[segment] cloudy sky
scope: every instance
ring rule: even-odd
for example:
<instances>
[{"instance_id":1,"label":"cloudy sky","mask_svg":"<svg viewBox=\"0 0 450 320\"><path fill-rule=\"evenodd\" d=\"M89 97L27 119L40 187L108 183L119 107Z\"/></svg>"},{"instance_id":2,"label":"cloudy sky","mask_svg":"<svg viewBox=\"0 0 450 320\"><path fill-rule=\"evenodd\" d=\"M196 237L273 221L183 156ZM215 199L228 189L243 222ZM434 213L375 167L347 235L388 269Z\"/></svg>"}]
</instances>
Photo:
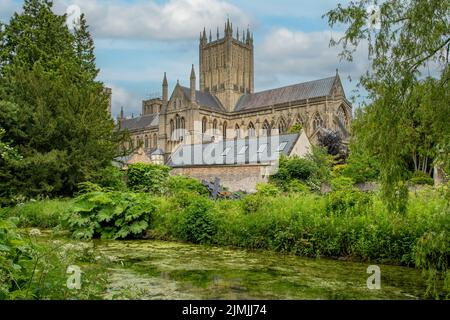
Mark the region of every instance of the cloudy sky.
<instances>
[{"instance_id":1,"label":"cloudy sky","mask_svg":"<svg viewBox=\"0 0 450 320\"><path fill-rule=\"evenodd\" d=\"M222 35L224 23L228 17L232 20L234 28L239 27L240 30L249 26L254 33L255 43L255 90L259 91L334 75L338 67L348 97L352 96L356 87L356 81L367 68L368 62L366 53L360 50L352 63L340 62L338 56L339 48L328 48L331 37L339 37L342 31L338 29L331 30L321 15L336 6L338 2L345 4L348 0L320 0L316 1L304 0L218 0L54 0L54 12L62 14L71 6L76 5L85 13L95 41L97 64L101 71L98 78L113 89L113 112L115 116L123 105L126 115L140 115L142 100L160 93L163 73L167 72L170 89L179 81L185 85L189 85L190 65L195 64L198 73L198 40L200 31L205 27L213 30L214 36L218 26ZM8 21L13 12L20 11L23 0L0 0L0 21Z\"/></svg>"}]
</instances>

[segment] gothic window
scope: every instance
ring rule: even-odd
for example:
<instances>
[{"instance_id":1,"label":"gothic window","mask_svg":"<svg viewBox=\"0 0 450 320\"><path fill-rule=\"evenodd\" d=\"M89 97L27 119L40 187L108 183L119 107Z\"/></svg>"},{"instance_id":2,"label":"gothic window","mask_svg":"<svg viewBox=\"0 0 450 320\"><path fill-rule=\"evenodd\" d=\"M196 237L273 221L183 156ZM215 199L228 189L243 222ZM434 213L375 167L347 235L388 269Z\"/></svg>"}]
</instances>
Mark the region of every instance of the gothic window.
<instances>
[{"instance_id":1,"label":"gothic window","mask_svg":"<svg viewBox=\"0 0 450 320\"><path fill-rule=\"evenodd\" d=\"M157 148L157 134L155 134L157 133L153 134L153 148Z\"/></svg>"},{"instance_id":2,"label":"gothic window","mask_svg":"<svg viewBox=\"0 0 450 320\"><path fill-rule=\"evenodd\" d=\"M248 136L250 137L254 137L255 135L255 128L252 122L250 122L248 126Z\"/></svg>"},{"instance_id":3,"label":"gothic window","mask_svg":"<svg viewBox=\"0 0 450 320\"><path fill-rule=\"evenodd\" d=\"M235 127L235 138L240 138L240 128L238 124L236 124Z\"/></svg>"},{"instance_id":4,"label":"gothic window","mask_svg":"<svg viewBox=\"0 0 450 320\"><path fill-rule=\"evenodd\" d=\"M170 130L169 134L170 136L169 140L172 140L172 136L174 132L175 128L174 127L174 122L171 118L170 123Z\"/></svg>"},{"instance_id":5,"label":"gothic window","mask_svg":"<svg viewBox=\"0 0 450 320\"><path fill-rule=\"evenodd\" d=\"M323 120L320 115L319 113L316 113L313 120L313 126L314 130L316 130L322 127L323 127Z\"/></svg>"},{"instance_id":6,"label":"gothic window","mask_svg":"<svg viewBox=\"0 0 450 320\"><path fill-rule=\"evenodd\" d=\"M176 115L176 119L175 124L176 128L175 135L175 140L178 141L180 137L180 131L181 123L180 123L181 121L179 115Z\"/></svg>"},{"instance_id":7,"label":"gothic window","mask_svg":"<svg viewBox=\"0 0 450 320\"><path fill-rule=\"evenodd\" d=\"M263 124L262 133L263 136L270 136L271 134L271 129L270 125L266 119Z\"/></svg>"},{"instance_id":8,"label":"gothic window","mask_svg":"<svg viewBox=\"0 0 450 320\"><path fill-rule=\"evenodd\" d=\"M147 135L145 135L145 148L148 149L149 147L149 140Z\"/></svg>"},{"instance_id":9,"label":"gothic window","mask_svg":"<svg viewBox=\"0 0 450 320\"><path fill-rule=\"evenodd\" d=\"M218 132L217 128L218 124L217 119L214 119L213 124L213 134L216 135L218 134Z\"/></svg>"},{"instance_id":10,"label":"gothic window","mask_svg":"<svg viewBox=\"0 0 450 320\"><path fill-rule=\"evenodd\" d=\"M203 117L202 122L202 133L205 134L207 130L207 118L205 117Z\"/></svg>"},{"instance_id":11,"label":"gothic window","mask_svg":"<svg viewBox=\"0 0 450 320\"><path fill-rule=\"evenodd\" d=\"M346 127L347 125L347 119L345 111L343 107L341 106L340 106L337 111L337 117L340 121L343 126Z\"/></svg>"},{"instance_id":12,"label":"gothic window","mask_svg":"<svg viewBox=\"0 0 450 320\"><path fill-rule=\"evenodd\" d=\"M181 137L182 141L184 138L186 126L185 128L185 120L183 116L181 119L181 131L182 129L181 134L182 135Z\"/></svg>"},{"instance_id":13,"label":"gothic window","mask_svg":"<svg viewBox=\"0 0 450 320\"><path fill-rule=\"evenodd\" d=\"M283 118L282 117L279 121L278 126L279 134L284 134L287 130L286 122L285 122Z\"/></svg>"},{"instance_id":14,"label":"gothic window","mask_svg":"<svg viewBox=\"0 0 450 320\"><path fill-rule=\"evenodd\" d=\"M223 133L222 131L223 135L223 140L226 140L227 138L227 122L224 122L223 125Z\"/></svg>"}]
</instances>

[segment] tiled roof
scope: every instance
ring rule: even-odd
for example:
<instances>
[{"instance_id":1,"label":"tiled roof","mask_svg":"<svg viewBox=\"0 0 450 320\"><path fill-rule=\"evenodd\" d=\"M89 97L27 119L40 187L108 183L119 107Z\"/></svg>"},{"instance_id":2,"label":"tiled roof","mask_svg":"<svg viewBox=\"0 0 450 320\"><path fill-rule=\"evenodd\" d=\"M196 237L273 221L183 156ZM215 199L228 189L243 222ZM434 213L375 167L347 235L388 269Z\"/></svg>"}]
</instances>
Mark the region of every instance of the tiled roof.
<instances>
[{"instance_id":1,"label":"tiled roof","mask_svg":"<svg viewBox=\"0 0 450 320\"><path fill-rule=\"evenodd\" d=\"M213 110L218 111L224 112L226 111L219 100L216 97L209 93L196 90L196 98L197 102L200 106L209 108ZM187 98L190 98L190 88L185 87L181 86L181 88L183 92Z\"/></svg>"},{"instance_id":2,"label":"tiled roof","mask_svg":"<svg viewBox=\"0 0 450 320\"><path fill-rule=\"evenodd\" d=\"M124 130L126 129L130 131L133 130L149 128L158 126L159 124L159 116L158 114L155 114L151 115L145 115L143 116L130 119L125 119L121 121L121 125L119 129Z\"/></svg>"},{"instance_id":3,"label":"tiled roof","mask_svg":"<svg viewBox=\"0 0 450 320\"><path fill-rule=\"evenodd\" d=\"M184 145L177 149L171 156L167 164L168 166L175 167L201 166L220 165L249 164L268 163L274 161L279 154L290 155L294 146L300 135L301 134L289 134L285 135L239 139L222 141L215 143L209 143L189 145ZM265 144L267 147L260 147Z\"/></svg>"},{"instance_id":4,"label":"tiled roof","mask_svg":"<svg viewBox=\"0 0 450 320\"><path fill-rule=\"evenodd\" d=\"M330 95L337 76L332 77L308 82L298 84L246 95L242 96L235 108L236 111L240 111L245 110L262 107L272 106L284 103L314 98L323 97Z\"/></svg>"}]
</instances>

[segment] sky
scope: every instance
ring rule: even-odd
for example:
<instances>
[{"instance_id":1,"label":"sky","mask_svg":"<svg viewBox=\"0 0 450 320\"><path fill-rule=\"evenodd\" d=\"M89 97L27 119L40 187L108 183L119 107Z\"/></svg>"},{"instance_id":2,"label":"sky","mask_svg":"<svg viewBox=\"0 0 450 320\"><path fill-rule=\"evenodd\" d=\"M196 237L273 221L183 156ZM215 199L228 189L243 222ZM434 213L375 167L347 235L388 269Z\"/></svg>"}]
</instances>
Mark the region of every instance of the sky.
<instances>
[{"instance_id":1,"label":"sky","mask_svg":"<svg viewBox=\"0 0 450 320\"><path fill-rule=\"evenodd\" d=\"M100 69L99 80L113 89L113 116L117 116L122 106L126 115L138 116L141 111L142 100L161 94L163 73L167 72L170 93L178 79L182 85L189 86L190 66L194 64L198 75L198 57L199 35L203 28L212 29L214 38L218 27L222 36L225 21L229 17L235 29L243 30L249 27L254 35L255 69L255 91L259 91L332 76L338 68L348 99L356 94L357 79L368 69L367 50L362 49L357 51L352 62L339 61L340 47L329 47L330 40L343 34L343 27L331 29L322 15L336 7L339 2L345 4L348 0L240 0L58 0L54 0L54 12L60 14L65 13L76 5L85 13L96 47L95 51L97 65ZM20 12L24 0L0 0L0 21L7 22L14 12Z\"/></svg>"}]
</instances>

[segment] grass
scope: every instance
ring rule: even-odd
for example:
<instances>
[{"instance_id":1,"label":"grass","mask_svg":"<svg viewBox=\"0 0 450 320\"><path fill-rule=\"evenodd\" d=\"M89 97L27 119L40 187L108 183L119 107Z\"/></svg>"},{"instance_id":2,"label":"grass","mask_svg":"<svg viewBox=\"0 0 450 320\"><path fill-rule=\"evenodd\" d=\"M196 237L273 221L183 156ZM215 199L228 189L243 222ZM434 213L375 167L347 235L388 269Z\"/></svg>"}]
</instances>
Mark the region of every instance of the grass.
<instances>
[{"instance_id":1,"label":"grass","mask_svg":"<svg viewBox=\"0 0 450 320\"><path fill-rule=\"evenodd\" d=\"M0 208L0 218L5 218L12 217L17 218L18 222L17 225L22 228L27 227L33 227L45 229L57 227L60 223L61 215L73 205L73 199L54 199L50 200L32 201L21 204L11 208Z\"/></svg>"},{"instance_id":2,"label":"grass","mask_svg":"<svg viewBox=\"0 0 450 320\"><path fill-rule=\"evenodd\" d=\"M407 213L403 215L388 212L377 194L372 194L363 197L359 194L341 193L344 198L337 212L330 211L330 201L339 202L335 195L325 196L313 193L301 193L286 195L270 196L259 194L251 195L239 201L225 200L212 201L200 195L189 192L180 192L168 197L152 197L157 208L152 214L152 222L147 232L149 238L164 240L193 241L198 243L238 247L250 249L263 249L302 256L341 258L357 261L374 262L420 267L426 271L435 297L443 297L442 284L448 287L446 292L450 292L450 274L448 267L450 256L450 211L448 195L432 188L426 188L419 192L411 193ZM75 200L67 199L60 199L26 203L13 208L2 209L0 215L18 217L20 227L52 228L58 225L62 212L69 210L74 206Z\"/></svg>"}]
</instances>

